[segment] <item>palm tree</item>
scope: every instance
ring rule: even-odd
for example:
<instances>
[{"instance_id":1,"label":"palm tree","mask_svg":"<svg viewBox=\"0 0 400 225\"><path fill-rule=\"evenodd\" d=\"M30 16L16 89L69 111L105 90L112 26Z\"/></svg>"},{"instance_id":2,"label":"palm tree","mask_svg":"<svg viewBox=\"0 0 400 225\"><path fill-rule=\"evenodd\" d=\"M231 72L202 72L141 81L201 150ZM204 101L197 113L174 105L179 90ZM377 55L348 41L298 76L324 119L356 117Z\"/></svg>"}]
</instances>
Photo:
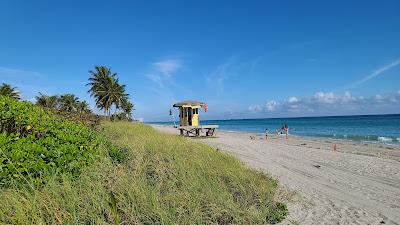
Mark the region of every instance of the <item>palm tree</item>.
<instances>
[{"instance_id":1,"label":"palm tree","mask_svg":"<svg viewBox=\"0 0 400 225\"><path fill-rule=\"evenodd\" d=\"M60 100L58 96L54 95L53 96L45 95L39 92L39 96L35 96L36 102L37 105L48 108L54 109L58 108L58 107Z\"/></svg>"},{"instance_id":2,"label":"palm tree","mask_svg":"<svg viewBox=\"0 0 400 225\"><path fill-rule=\"evenodd\" d=\"M60 100L60 109L66 111L71 112L76 110L78 103L79 102L77 97L75 95L71 94L64 94L66 95L61 95Z\"/></svg>"},{"instance_id":3,"label":"palm tree","mask_svg":"<svg viewBox=\"0 0 400 225\"><path fill-rule=\"evenodd\" d=\"M85 101L82 101L78 102L78 103L76 108L78 112L82 114L83 113L89 113L91 112L89 104Z\"/></svg>"},{"instance_id":4,"label":"palm tree","mask_svg":"<svg viewBox=\"0 0 400 225\"><path fill-rule=\"evenodd\" d=\"M126 116L127 118L127 119L131 120L132 118L132 113L134 109L134 107L133 103L132 103L126 98L125 97L122 101L121 108Z\"/></svg>"},{"instance_id":5,"label":"palm tree","mask_svg":"<svg viewBox=\"0 0 400 225\"><path fill-rule=\"evenodd\" d=\"M116 110L121 106L123 99L128 97L125 91L125 85L120 85L116 76L116 73L112 73L110 68L103 66L96 66L94 71L89 71L90 75L89 82L86 86L90 86L89 92L93 98L95 96L96 105L99 109L103 110L106 115L110 117L111 111L113 104Z\"/></svg>"},{"instance_id":6,"label":"palm tree","mask_svg":"<svg viewBox=\"0 0 400 225\"><path fill-rule=\"evenodd\" d=\"M4 83L1 85L0 86L0 96L7 96L17 100L21 99L20 98L20 94L16 89L16 88L11 86L11 85Z\"/></svg>"}]
</instances>

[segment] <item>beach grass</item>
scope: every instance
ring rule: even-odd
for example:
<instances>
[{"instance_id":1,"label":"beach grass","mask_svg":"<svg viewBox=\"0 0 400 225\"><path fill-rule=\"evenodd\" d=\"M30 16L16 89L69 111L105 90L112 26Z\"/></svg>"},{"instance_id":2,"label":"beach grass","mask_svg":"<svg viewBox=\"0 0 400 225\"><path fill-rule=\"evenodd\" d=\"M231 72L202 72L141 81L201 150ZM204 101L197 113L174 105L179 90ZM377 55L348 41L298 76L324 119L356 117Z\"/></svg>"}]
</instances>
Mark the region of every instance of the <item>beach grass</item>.
<instances>
[{"instance_id":1,"label":"beach grass","mask_svg":"<svg viewBox=\"0 0 400 225\"><path fill-rule=\"evenodd\" d=\"M0 190L0 222L12 224L113 224L118 221L122 224L262 224L280 222L287 214L286 206L276 200L277 181L263 173L246 168L239 160L232 156L186 138L157 132L152 127L142 124L123 122L104 122L102 132L115 145L120 148L119 155L111 157L107 154L103 154L98 161L84 169L79 177L73 179L68 176L55 177L47 182L42 188L33 191L27 187L5 188ZM117 164L111 159L119 158Z\"/></svg>"}]
</instances>

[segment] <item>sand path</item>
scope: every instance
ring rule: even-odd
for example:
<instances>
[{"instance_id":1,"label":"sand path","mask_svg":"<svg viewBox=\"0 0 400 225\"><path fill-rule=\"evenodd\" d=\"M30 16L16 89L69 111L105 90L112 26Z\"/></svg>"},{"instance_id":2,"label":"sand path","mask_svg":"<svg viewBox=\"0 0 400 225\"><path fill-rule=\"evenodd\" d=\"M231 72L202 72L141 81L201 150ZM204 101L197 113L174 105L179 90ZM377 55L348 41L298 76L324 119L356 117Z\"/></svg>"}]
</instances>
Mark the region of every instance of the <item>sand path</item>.
<instances>
[{"instance_id":1,"label":"sand path","mask_svg":"<svg viewBox=\"0 0 400 225\"><path fill-rule=\"evenodd\" d=\"M290 215L284 223L299 224L400 224L400 148L395 146L390 147L370 144L366 145L349 142L338 142L320 139L316 140L297 138L288 138L274 137L266 141L257 136L256 140L251 140L248 133L240 133L217 132L218 138L204 139L199 140L224 151L234 154L252 168L262 169L278 179L286 187L299 193L295 199L288 202ZM172 127L154 126L163 132L178 133ZM332 150L333 143L337 144L337 151Z\"/></svg>"}]
</instances>

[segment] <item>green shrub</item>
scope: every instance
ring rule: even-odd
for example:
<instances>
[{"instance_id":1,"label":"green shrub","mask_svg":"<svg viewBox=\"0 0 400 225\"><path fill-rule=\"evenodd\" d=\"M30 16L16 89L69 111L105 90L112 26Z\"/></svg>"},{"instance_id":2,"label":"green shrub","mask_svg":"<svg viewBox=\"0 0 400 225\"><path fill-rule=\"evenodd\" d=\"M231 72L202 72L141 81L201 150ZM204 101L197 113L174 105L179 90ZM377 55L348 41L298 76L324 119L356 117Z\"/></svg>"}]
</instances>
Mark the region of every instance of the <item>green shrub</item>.
<instances>
[{"instance_id":1,"label":"green shrub","mask_svg":"<svg viewBox=\"0 0 400 225\"><path fill-rule=\"evenodd\" d=\"M55 109L45 109L50 111L67 120L83 124L87 126L96 130L99 130L100 126L100 116L93 114L89 112L83 113L75 112L71 112Z\"/></svg>"},{"instance_id":2,"label":"green shrub","mask_svg":"<svg viewBox=\"0 0 400 225\"><path fill-rule=\"evenodd\" d=\"M103 146L111 147L105 140L94 131L86 126L63 119L46 110L34 105L29 102L19 102L9 98L0 96L0 186L13 184L30 183L36 185L40 185L50 178L60 174L67 174L74 177L79 175L82 168L94 161L100 154L99 150Z\"/></svg>"}]
</instances>

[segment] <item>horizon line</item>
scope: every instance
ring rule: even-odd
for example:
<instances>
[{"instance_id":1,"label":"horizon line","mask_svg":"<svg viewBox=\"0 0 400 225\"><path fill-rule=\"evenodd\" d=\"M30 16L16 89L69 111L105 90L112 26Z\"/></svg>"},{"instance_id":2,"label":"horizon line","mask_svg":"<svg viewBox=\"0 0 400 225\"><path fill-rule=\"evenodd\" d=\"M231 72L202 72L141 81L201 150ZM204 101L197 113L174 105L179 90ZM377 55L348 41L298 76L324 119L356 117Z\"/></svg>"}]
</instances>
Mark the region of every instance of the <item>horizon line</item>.
<instances>
[{"instance_id":1,"label":"horizon line","mask_svg":"<svg viewBox=\"0 0 400 225\"><path fill-rule=\"evenodd\" d=\"M318 116L310 116L290 117L274 117L254 118L245 118L225 119L212 119L200 120L203 121L219 121L224 120L222 121L237 120L251 120L270 119L294 119L309 118L313 118L332 117L345 117L364 116L383 116L400 115L400 113L388 113L386 114L362 114L342 115L338 115ZM163 123L172 122L170 121L157 121L153 122L143 122L146 123Z\"/></svg>"}]
</instances>

